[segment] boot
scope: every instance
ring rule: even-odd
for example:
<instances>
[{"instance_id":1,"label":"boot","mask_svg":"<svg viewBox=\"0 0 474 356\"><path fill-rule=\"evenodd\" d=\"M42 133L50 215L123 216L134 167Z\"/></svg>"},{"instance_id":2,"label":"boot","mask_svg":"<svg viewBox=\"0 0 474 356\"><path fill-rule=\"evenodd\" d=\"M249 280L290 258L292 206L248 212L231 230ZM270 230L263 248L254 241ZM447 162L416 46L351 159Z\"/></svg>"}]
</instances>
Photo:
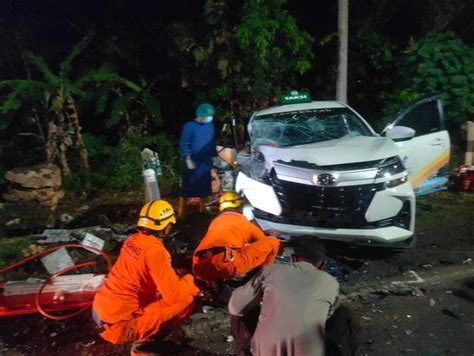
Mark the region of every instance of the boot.
<instances>
[{"instance_id":1,"label":"boot","mask_svg":"<svg viewBox=\"0 0 474 356\"><path fill-rule=\"evenodd\" d=\"M180 220L184 220L186 211L186 198L182 197L180 197L178 202L178 206L177 219Z\"/></svg>"}]
</instances>

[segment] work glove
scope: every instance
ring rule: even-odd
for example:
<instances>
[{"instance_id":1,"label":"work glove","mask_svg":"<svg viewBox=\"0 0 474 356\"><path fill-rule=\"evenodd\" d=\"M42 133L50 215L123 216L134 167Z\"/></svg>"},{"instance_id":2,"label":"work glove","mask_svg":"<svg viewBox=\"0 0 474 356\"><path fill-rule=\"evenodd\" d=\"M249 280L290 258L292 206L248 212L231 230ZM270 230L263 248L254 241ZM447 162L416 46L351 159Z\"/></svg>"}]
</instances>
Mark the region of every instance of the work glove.
<instances>
[{"instance_id":1,"label":"work glove","mask_svg":"<svg viewBox=\"0 0 474 356\"><path fill-rule=\"evenodd\" d=\"M185 162L187 169L192 170L194 170L196 167L194 162L192 161L191 156L186 156L185 158Z\"/></svg>"}]
</instances>

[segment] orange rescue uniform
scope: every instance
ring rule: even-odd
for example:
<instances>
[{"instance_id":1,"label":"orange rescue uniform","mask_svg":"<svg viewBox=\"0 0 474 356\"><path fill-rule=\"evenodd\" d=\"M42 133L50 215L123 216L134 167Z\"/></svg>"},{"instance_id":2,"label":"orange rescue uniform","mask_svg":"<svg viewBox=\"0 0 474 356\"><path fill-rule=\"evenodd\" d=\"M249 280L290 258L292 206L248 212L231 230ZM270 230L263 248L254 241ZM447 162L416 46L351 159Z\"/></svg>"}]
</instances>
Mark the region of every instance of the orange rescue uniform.
<instances>
[{"instance_id":1,"label":"orange rescue uniform","mask_svg":"<svg viewBox=\"0 0 474 356\"><path fill-rule=\"evenodd\" d=\"M193 273L198 278L210 282L220 279L228 279L242 276L257 267L272 264L280 248L280 243L278 239L274 237L265 235L262 230L252 223L241 213L229 211L225 211L216 218L211 223L205 236L198 246L193 257Z\"/></svg>"},{"instance_id":2,"label":"orange rescue uniform","mask_svg":"<svg viewBox=\"0 0 474 356\"><path fill-rule=\"evenodd\" d=\"M162 329L175 326L192 312L194 296L198 294L199 290L195 285L193 276L188 274L181 278L176 274L171 264L171 258L162 241L154 236L139 232L126 239L118 259L112 268L105 281L94 298L93 309L103 323L105 331L100 334L104 339L112 343L117 344L148 339Z\"/></svg>"}]
</instances>

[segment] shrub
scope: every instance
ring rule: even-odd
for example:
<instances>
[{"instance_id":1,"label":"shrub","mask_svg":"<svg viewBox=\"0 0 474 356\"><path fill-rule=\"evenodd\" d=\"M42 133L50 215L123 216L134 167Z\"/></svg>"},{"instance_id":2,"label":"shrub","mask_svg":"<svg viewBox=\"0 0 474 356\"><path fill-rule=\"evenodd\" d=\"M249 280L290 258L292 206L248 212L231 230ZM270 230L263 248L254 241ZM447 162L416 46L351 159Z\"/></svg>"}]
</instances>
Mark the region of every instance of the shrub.
<instances>
[{"instance_id":1,"label":"shrub","mask_svg":"<svg viewBox=\"0 0 474 356\"><path fill-rule=\"evenodd\" d=\"M155 136L143 137L138 128L130 128L127 133L119 142L117 146L106 146L100 138L94 137L95 138L88 137L86 142L93 158L91 173L91 183L97 188L104 188L111 191L133 191L143 189L142 166L141 151L145 148L149 148L158 153L163 169L163 175L158 178L160 187L167 189L174 187L179 183L180 173L180 157L178 149L178 145L175 139L165 134L159 134ZM94 148L102 148L95 152Z\"/></svg>"},{"instance_id":2,"label":"shrub","mask_svg":"<svg viewBox=\"0 0 474 356\"><path fill-rule=\"evenodd\" d=\"M447 119L457 124L465 122L474 111L474 49L455 36L451 31L445 33L429 33L424 37L411 43L401 56L398 69L400 80L400 84L395 93L387 96L388 102L392 113L406 103L406 99L412 99L417 96L437 92L441 92L447 115Z\"/></svg>"}]
</instances>

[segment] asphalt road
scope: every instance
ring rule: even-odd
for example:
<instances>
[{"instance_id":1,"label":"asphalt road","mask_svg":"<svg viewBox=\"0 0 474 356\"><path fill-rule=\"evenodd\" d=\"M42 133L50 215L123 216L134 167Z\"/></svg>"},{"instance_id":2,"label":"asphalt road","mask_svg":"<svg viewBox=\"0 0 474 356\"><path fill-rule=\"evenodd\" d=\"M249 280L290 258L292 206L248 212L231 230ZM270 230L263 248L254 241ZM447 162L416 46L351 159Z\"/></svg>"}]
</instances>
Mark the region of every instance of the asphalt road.
<instances>
[{"instance_id":1,"label":"asphalt road","mask_svg":"<svg viewBox=\"0 0 474 356\"><path fill-rule=\"evenodd\" d=\"M361 324L361 355L398 355L402 354L435 356L448 355L470 356L474 355L474 291L474 266L466 266L453 269L460 275L452 275L443 271L444 276L430 281L429 276L427 281L410 285L414 289L410 292L381 295L370 294L351 303ZM434 272L428 271L427 275L432 276Z\"/></svg>"}]
</instances>

